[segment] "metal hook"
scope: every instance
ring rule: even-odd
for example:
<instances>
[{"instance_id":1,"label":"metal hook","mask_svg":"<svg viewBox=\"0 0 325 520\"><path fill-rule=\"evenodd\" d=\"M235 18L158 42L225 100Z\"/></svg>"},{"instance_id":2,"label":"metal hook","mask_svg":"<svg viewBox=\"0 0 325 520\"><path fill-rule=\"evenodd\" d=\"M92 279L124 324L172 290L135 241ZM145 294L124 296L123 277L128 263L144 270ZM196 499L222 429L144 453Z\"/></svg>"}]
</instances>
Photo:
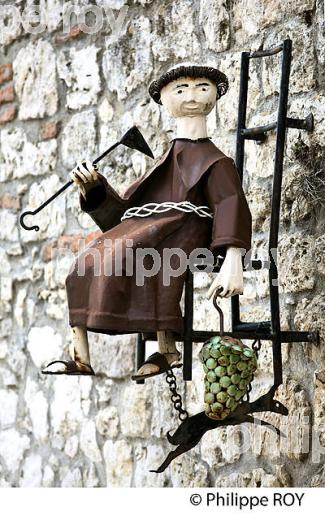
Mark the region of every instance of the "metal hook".
<instances>
[{"instance_id":1,"label":"metal hook","mask_svg":"<svg viewBox=\"0 0 325 520\"><path fill-rule=\"evenodd\" d=\"M217 298L223 290L223 287L219 287L215 292L213 299L213 304L217 310L219 314L220 322L220 334L221 336L224 335L224 317L222 309L221 309L217 303Z\"/></svg>"},{"instance_id":2,"label":"metal hook","mask_svg":"<svg viewBox=\"0 0 325 520\"><path fill-rule=\"evenodd\" d=\"M154 158L151 150L140 131L136 126L134 126L128 130L121 139L106 150L92 162L93 166L97 169L97 163L118 146L122 144L128 147L139 151L144 154ZM28 231L32 230L39 231L39 225L30 226L26 225L24 221L25 217L29 215L35 215L38 213L70 186L73 184L74 180L70 180L65 184L55 193L43 203L43 204L33 211L24 211L20 216L20 224L22 228Z\"/></svg>"}]
</instances>

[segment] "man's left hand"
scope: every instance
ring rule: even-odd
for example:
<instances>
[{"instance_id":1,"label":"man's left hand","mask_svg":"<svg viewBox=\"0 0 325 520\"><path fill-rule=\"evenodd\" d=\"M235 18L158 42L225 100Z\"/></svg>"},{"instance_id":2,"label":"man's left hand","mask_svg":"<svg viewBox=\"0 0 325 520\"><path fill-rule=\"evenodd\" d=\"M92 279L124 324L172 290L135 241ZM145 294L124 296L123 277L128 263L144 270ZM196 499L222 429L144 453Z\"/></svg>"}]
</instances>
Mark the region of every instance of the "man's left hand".
<instances>
[{"instance_id":1,"label":"man's left hand","mask_svg":"<svg viewBox=\"0 0 325 520\"><path fill-rule=\"evenodd\" d=\"M214 296L215 292L220 290L219 296L224 297L230 297L239 294L243 294L243 278L242 255L241 249L234 247L228 247L225 259L216 278L212 283L207 293L207 297L211 300Z\"/></svg>"}]
</instances>

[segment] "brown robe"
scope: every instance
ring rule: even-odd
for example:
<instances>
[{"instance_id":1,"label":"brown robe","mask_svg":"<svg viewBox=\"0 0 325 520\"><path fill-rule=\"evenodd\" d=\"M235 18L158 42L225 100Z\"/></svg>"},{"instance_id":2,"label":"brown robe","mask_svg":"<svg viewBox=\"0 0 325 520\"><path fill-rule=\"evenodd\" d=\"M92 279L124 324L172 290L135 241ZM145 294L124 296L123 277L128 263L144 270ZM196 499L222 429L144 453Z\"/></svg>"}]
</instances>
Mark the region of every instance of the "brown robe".
<instances>
[{"instance_id":1,"label":"brown robe","mask_svg":"<svg viewBox=\"0 0 325 520\"><path fill-rule=\"evenodd\" d=\"M164 330L183 331L183 320L179 303L182 295L185 272L172 278L169 285L163 284L163 268L154 276L144 278L144 285L136 285L136 276L125 275L127 239L132 239L134 253L137 248L155 248L162 257L164 248L180 248L188 255L196 248L207 248L216 253L224 253L228 245L250 250L251 246L251 216L234 161L217 148L208 137L197 140L176 138L163 156L120 197L100 173L98 181L86 195L86 199L80 194L81 209L89 214L103 232L101 236L90 243L77 259L66 280L69 314L69 325L74 326L84 326L91 331L112 334ZM173 209L168 212L145 217L131 217L121 222L120 219L126 209L148 203L166 201L189 201L196 205L208 205L213 213L213 219ZM122 273L104 274L104 239L112 240L112 259L116 257L118 247L122 253ZM77 263L82 258L85 264L84 276L78 275ZM179 257L174 255L170 262L174 270L179 266ZM143 261L148 270L152 264L152 259L148 254ZM93 276L96 260L100 265L99 275ZM98 255L93 254L89 254L90 249Z\"/></svg>"}]
</instances>

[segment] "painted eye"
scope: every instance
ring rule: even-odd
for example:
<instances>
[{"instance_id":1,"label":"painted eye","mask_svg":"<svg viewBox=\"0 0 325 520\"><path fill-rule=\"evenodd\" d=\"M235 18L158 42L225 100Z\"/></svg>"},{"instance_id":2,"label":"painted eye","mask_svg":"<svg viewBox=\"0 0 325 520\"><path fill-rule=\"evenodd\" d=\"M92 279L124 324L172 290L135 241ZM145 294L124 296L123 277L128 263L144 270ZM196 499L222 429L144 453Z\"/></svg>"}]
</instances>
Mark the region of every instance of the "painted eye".
<instances>
[{"instance_id":1,"label":"painted eye","mask_svg":"<svg viewBox=\"0 0 325 520\"><path fill-rule=\"evenodd\" d=\"M184 91L182 90L178 90L177 93L180 94Z\"/></svg>"},{"instance_id":2,"label":"painted eye","mask_svg":"<svg viewBox=\"0 0 325 520\"><path fill-rule=\"evenodd\" d=\"M203 91L207 91L207 88L206 87L202 87L202 88Z\"/></svg>"}]
</instances>

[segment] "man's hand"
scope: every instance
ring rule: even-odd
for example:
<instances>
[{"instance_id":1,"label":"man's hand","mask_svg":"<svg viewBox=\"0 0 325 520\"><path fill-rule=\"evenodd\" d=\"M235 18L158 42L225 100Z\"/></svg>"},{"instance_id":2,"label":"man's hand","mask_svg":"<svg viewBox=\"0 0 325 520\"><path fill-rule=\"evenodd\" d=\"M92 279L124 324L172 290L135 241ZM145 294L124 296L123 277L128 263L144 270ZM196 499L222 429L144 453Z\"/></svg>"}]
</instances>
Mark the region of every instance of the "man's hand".
<instances>
[{"instance_id":1,"label":"man's hand","mask_svg":"<svg viewBox=\"0 0 325 520\"><path fill-rule=\"evenodd\" d=\"M219 272L216 278L211 285L206 296L211 300L216 292L221 286L223 290L218 294L222 297L230 297L236 294L243 294L243 279L242 256L240 248L232 247L228 247L225 259Z\"/></svg>"},{"instance_id":2,"label":"man's hand","mask_svg":"<svg viewBox=\"0 0 325 520\"><path fill-rule=\"evenodd\" d=\"M93 183L98 180L98 176L96 166L89 160L85 160L77 163L77 165L70 173L71 178L81 191L84 197L85 197L88 189L92 187Z\"/></svg>"}]
</instances>

